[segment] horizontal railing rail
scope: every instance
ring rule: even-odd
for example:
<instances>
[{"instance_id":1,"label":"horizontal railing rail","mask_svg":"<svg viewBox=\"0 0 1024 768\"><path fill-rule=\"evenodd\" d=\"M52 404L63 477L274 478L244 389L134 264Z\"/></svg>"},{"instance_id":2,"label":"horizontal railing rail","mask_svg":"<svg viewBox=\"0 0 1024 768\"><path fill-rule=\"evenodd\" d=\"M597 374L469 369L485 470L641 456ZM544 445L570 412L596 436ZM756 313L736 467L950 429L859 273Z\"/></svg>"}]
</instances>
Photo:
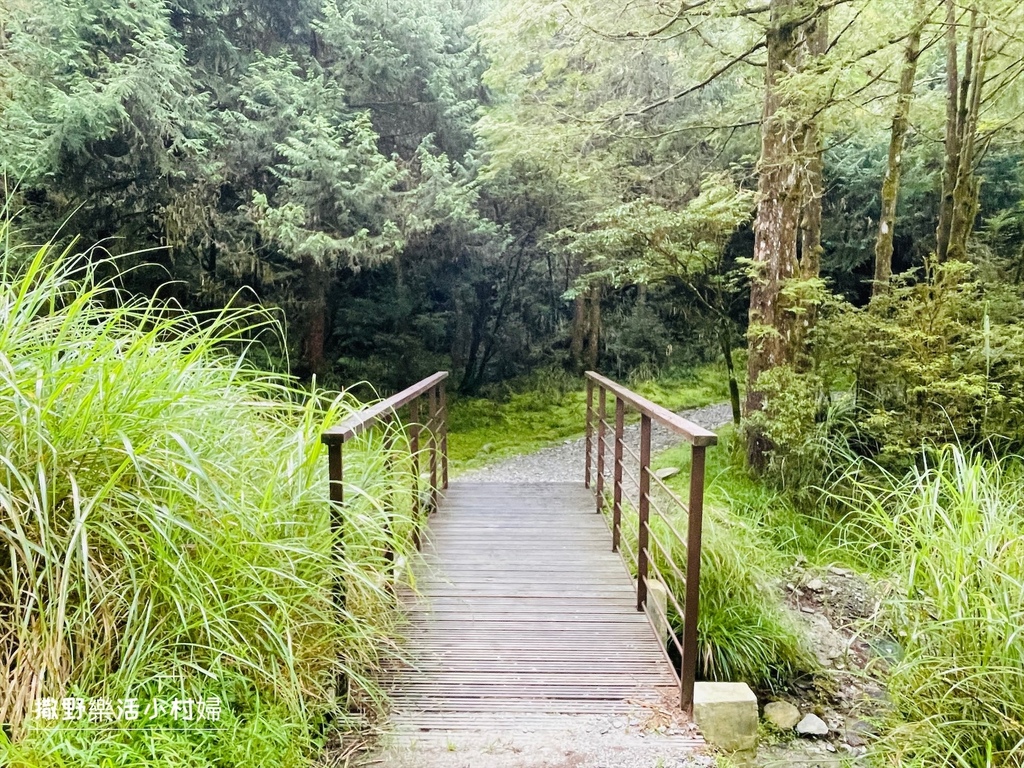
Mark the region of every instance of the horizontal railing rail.
<instances>
[{"instance_id":1,"label":"horizontal railing rail","mask_svg":"<svg viewBox=\"0 0 1024 768\"><path fill-rule=\"evenodd\" d=\"M636 576L637 610L646 612L655 626L663 625L680 658L679 676L681 708L691 713L698 660L697 633L706 448L717 443L717 435L597 373L586 372L585 485L594 490L598 513L607 510L609 500L606 496L609 430L612 434L610 521L613 551L619 552ZM655 423L672 431L691 445L691 465L688 502L684 502L651 468L652 427ZM627 410L640 415L638 448L635 452L625 443ZM652 480L664 500L687 519L685 538L672 515L657 503L651 491ZM637 514L636 528L624 537L622 522L624 506L629 502ZM666 595L664 602L648 600L653 580L661 583ZM682 619L682 637L674 630L670 610ZM614 400L614 422L609 423L609 400ZM636 468L635 474L626 468L627 457ZM684 588L682 603L676 589L679 585Z\"/></svg>"}]
</instances>

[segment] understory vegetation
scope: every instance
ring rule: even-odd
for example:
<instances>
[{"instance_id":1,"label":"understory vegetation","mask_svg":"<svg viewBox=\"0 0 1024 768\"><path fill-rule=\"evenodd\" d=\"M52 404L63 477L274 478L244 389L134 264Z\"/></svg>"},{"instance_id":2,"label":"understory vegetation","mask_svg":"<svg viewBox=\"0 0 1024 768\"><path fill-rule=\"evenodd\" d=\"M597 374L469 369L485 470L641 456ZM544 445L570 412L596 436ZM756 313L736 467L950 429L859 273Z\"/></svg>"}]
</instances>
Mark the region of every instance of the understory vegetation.
<instances>
[{"instance_id":1,"label":"understory vegetation","mask_svg":"<svg viewBox=\"0 0 1024 768\"><path fill-rule=\"evenodd\" d=\"M278 331L270 316L251 309L194 316L165 301L133 299L119 289L118 265L42 248L35 252L7 251L0 262L0 554L0 666L6 682L0 691L0 763L15 768L66 765L141 766L307 765L323 738L328 718L345 728L383 704L372 673L394 652L394 599L383 576L385 547L403 551L410 524L399 514L389 531L382 503L403 479L384 470L381 446L368 444L352 451L346 468L356 493L346 508L345 557L335 556L320 432L362 405L348 396L298 390L286 376L260 371L246 362L246 351ZM133 700L138 719L112 719L90 709L104 699L118 709ZM347 589L347 605L340 621L331 593L338 582ZM172 700L199 702L189 718L170 709ZM335 700L339 675L348 680L348 709Z\"/></svg>"},{"instance_id":2,"label":"understory vegetation","mask_svg":"<svg viewBox=\"0 0 1024 768\"><path fill-rule=\"evenodd\" d=\"M887 681L894 712L876 752L895 765L1014 766L1024 762L1024 573L1024 469L1018 457L991 460L954 446L923 456L921 466L901 475L873 471L850 485L850 495L835 500L850 511L841 528L849 555L889 582L885 621L903 647L903 656L893 667Z\"/></svg>"}]
</instances>

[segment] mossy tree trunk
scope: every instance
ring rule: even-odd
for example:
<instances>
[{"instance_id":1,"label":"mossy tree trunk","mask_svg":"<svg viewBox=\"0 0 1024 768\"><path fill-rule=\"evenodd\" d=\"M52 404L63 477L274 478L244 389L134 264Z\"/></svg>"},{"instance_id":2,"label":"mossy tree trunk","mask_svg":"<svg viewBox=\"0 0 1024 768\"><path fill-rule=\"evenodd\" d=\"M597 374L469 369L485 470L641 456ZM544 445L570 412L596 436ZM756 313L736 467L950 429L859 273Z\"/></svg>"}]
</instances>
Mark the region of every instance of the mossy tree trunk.
<instances>
[{"instance_id":1,"label":"mossy tree trunk","mask_svg":"<svg viewBox=\"0 0 1024 768\"><path fill-rule=\"evenodd\" d=\"M591 288L589 303L589 320L587 332L586 365L590 370L597 370L599 359L599 346L601 326L601 297L602 293L600 285L594 284Z\"/></svg>"},{"instance_id":2,"label":"mossy tree trunk","mask_svg":"<svg viewBox=\"0 0 1024 768\"><path fill-rule=\"evenodd\" d=\"M886 169L881 190L881 211L875 247L874 276L872 295L876 296L887 291L892 271L892 260L894 249L894 229L905 142L909 127L909 116L920 51L921 35L927 19L924 0L917 0L915 7L915 24L906 41L895 110L893 116Z\"/></svg>"},{"instance_id":3,"label":"mossy tree trunk","mask_svg":"<svg viewBox=\"0 0 1024 768\"><path fill-rule=\"evenodd\" d=\"M986 77L986 54L988 35L984 19L979 16L976 5L971 9L971 19L966 46L964 75L960 85L957 128L960 132L959 153L956 178L953 190L953 201L947 258L964 261L967 257L967 240L973 230L979 207L980 179L975 172L978 126L983 89Z\"/></svg>"},{"instance_id":4,"label":"mossy tree trunk","mask_svg":"<svg viewBox=\"0 0 1024 768\"><path fill-rule=\"evenodd\" d=\"M748 415L763 408L763 396L757 386L759 376L768 369L793 362L794 316L784 307L783 285L797 274L801 211L804 200L802 182L805 169L799 144L803 143L805 126L797 119L794 98L785 96L779 86L786 74L796 70L799 38L799 18L804 5L798 0L770 0L770 25L766 33L767 60L759 167L758 204L754 226L755 238L750 296L748 336L749 343L747 395L744 409ZM770 444L758 428L748 430L748 459L753 468L762 468Z\"/></svg>"},{"instance_id":5,"label":"mossy tree trunk","mask_svg":"<svg viewBox=\"0 0 1024 768\"><path fill-rule=\"evenodd\" d=\"M586 334L587 312L585 295L580 291L575 298L570 343L570 358L572 367L577 373L581 373L585 367L585 362L583 358L584 343Z\"/></svg>"},{"instance_id":6,"label":"mossy tree trunk","mask_svg":"<svg viewBox=\"0 0 1024 768\"><path fill-rule=\"evenodd\" d=\"M967 239L973 229L978 209L980 181L975 171L979 116L985 82L986 51L989 37L984 18L980 16L976 4L969 7L970 19L966 35L962 77L960 73L957 8L955 0L946 0L946 94L947 102L941 203L936 236L936 255L939 261L967 259Z\"/></svg>"},{"instance_id":7,"label":"mossy tree trunk","mask_svg":"<svg viewBox=\"0 0 1024 768\"><path fill-rule=\"evenodd\" d=\"M741 423L741 401L737 375L732 353L733 349L733 341L732 322L730 318L724 316L721 321L719 337L727 370L729 391L733 422L738 427Z\"/></svg>"},{"instance_id":8,"label":"mossy tree trunk","mask_svg":"<svg viewBox=\"0 0 1024 768\"><path fill-rule=\"evenodd\" d=\"M327 272L315 258L307 257L302 262L305 287L305 313L304 332L302 340L302 363L304 376L322 375L326 372L325 355L326 342L328 331Z\"/></svg>"}]
</instances>

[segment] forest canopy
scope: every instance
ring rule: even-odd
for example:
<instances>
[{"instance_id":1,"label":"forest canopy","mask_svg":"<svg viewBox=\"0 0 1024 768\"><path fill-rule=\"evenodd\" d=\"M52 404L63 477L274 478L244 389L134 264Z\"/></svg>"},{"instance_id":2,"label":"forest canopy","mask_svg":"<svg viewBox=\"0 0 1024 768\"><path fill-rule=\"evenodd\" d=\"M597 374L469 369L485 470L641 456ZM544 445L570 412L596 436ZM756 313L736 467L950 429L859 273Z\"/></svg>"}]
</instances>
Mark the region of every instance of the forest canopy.
<instances>
[{"instance_id":1,"label":"forest canopy","mask_svg":"<svg viewBox=\"0 0 1024 768\"><path fill-rule=\"evenodd\" d=\"M131 273L129 289L164 296L194 309L249 303L278 308L288 325L287 344L268 350L272 363L306 379L397 388L439 367L452 368L464 394L537 370L599 368L624 377L720 358L738 371L747 346L747 413L763 412L767 393L756 385L761 374L783 366L801 377L818 368L815 323L836 300L857 309L886 292L891 275L915 283L949 260L975 264L980 285L1019 285L1024 271L1020 136L1021 9L1010 0L744 0L704 0L698 3L462 2L137 0L3 0L0 33L0 166L14 236L33 243L75 234L150 267ZM753 421L750 456L760 463L773 441Z\"/></svg>"}]
</instances>

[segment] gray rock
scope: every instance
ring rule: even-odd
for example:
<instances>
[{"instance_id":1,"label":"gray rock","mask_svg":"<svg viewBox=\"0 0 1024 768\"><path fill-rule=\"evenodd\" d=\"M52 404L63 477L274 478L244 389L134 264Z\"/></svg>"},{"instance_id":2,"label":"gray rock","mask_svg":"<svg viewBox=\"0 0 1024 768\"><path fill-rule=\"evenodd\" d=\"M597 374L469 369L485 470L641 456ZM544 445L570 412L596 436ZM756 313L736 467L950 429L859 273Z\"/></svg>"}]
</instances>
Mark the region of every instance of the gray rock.
<instances>
[{"instance_id":1,"label":"gray rock","mask_svg":"<svg viewBox=\"0 0 1024 768\"><path fill-rule=\"evenodd\" d=\"M776 701L765 705L764 710L764 719L769 722L781 731L788 731L793 729L801 720L801 713L797 707L788 702L782 701Z\"/></svg>"},{"instance_id":2,"label":"gray rock","mask_svg":"<svg viewBox=\"0 0 1024 768\"><path fill-rule=\"evenodd\" d=\"M816 737L827 736L829 732L829 727L822 719L812 713L808 713L796 726L795 730L799 735L807 737Z\"/></svg>"},{"instance_id":3,"label":"gray rock","mask_svg":"<svg viewBox=\"0 0 1024 768\"><path fill-rule=\"evenodd\" d=\"M823 591L825 587L825 583L820 579L816 578L808 582L806 586L807 589L814 592L819 592Z\"/></svg>"},{"instance_id":4,"label":"gray rock","mask_svg":"<svg viewBox=\"0 0 1024 768\"><path fill-rule=\"evenodd\" d=\"M874 728L868 723L854 717L846 717L844 725L844 736L846 743L852 747L865 747L874 733Z\"/></svg>"},{"instance_id":5,"label":"gray rock","mask_svg":"<svg viewBox=\"0 0 1024 768\"><path fill-rule=\"evenodd\" d=\"M680 469L677 467L670 467L672 466L659 469L654 472L655 476L662 480L670 478L680 473Z\"/></svg>"}]
</instances>

